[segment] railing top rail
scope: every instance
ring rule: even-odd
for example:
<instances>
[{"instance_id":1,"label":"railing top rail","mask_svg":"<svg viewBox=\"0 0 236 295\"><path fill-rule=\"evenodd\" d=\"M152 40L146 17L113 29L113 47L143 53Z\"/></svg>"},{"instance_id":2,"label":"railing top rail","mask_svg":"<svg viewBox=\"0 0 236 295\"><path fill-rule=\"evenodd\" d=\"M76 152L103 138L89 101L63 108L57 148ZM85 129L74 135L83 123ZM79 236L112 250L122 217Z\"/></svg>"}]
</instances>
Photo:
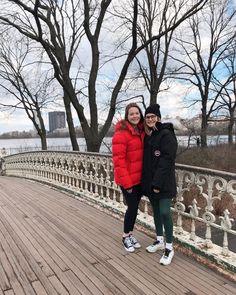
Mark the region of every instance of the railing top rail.
<instances>
[{"instance_id":1,"label":"railing top rail","mask_svg":"<svg viewBox=\"0 0 236 295\"><path fill-rule=\"evenodd\" d=\"M49 150L39 150L37 151L30 151L18 153L5 156L4 157L5 159L9 158L13 156L32 154L46 153L61 154L76 154L91 155L98 156L111 157L111 154L107 153L90 152L74 151L67 151Z\"/></svg>"},{"instance_id":2,"label":"railing top rail","mask_svg":"<svg viewBox=\"0 0 236 295\"><path fill-rule=\"evenodd\" d=\"M193 171L191 172L206 174L216 175L228 179L235 180L236 178L236 173L228 172L224 171L201 167L188 165L180 164L177 163L176 166L177 169L182 170ZM56 151L50 150L51 151L45 150L47 151L41 150L43 151L35 151L25 152L4 156L4 160L12 157L13 156L17 156L33 154L54 154L64 154L68 155L70 154L77 155L75 154L97 156L110 158L112 154L106 153L86 152L76 151L60 151L54 150Z\"/></svg>"},{"instance_id":3,"label":"railing top rail","mask_svg":"<svg viewBox=\"0 0 236 295\"><path fill-rule=\"evenodd\" d=\"M201 167L188 165L180 164L177 163L176 166L177 169L190 171L194 171L196 173L208 174L215 175L223 177L232 179L236 179L236 173L229 172L213 169Z\"/></svg>"}]
</instances>

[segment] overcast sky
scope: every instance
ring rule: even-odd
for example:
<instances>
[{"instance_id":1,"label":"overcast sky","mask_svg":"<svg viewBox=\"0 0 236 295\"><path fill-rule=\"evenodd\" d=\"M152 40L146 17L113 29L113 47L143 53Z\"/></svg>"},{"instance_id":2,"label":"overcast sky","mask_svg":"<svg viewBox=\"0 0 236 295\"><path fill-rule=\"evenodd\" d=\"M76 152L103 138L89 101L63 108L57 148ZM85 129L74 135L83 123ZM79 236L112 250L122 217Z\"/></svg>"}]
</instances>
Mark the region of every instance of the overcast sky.
<instances>
[{"instance_id":1,"label":"overcast sky","mask_svg":"<svg viewBox=\"0 0 236 295\"><path fill-rule=\"evenodd\" d=\"M161 107L162 118L166 116L176 118L174 117L178 116L185 118L189 117L190 118L199 113L199 108L195 107L190 109L184 108L183 97L187 89L180 84L175 84L177 85L171 87L170 91L167 92L160 95L159 99L159 103ZM24 111L17 110L11 113L7 112L0 112L0 134L6 132L18 130L19 131L28 131L33 129L32 122L28 119ZM48 130L48 112L53 110L53 109L43 111L46 127ZM121 110L121 114L117 114L114 119L114 123L123 115ZM75 112L74 113L74 119L75 125L79 125ZM59 108L54 110L60 110L65 111Z\"/></svg>"}]
</instances>

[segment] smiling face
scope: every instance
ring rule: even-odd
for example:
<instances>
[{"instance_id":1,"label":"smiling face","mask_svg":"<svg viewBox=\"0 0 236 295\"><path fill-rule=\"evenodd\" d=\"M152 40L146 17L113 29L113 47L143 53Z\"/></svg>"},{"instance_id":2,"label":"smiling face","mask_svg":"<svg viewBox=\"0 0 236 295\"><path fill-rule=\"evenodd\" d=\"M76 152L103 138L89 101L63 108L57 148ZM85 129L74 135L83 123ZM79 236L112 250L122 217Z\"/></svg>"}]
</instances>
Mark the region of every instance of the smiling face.
<instances>
[{"instance_id":1,"label":"smiling face","mask_svg":"<svg viewBox=\"0 0 236 295\"><path fill-rule=\"evenodd\" d=\"M136 107L131 107L128 112L128 119L129 123L133 125L134 126L138 125L138 124L140 121L141 117L139 109Z\"/></svg>"},{"instance_id":2,"label":"smiling face","mask_svg":"<svg viewBox=\"0 0 236 295\"><path fill-rule=\"evenodd\" d=\"M148 113L145 117L145 121L146 125L150 128L153 128L160 119L154 114L150 113Z\"/></svg>"}]
</instances>

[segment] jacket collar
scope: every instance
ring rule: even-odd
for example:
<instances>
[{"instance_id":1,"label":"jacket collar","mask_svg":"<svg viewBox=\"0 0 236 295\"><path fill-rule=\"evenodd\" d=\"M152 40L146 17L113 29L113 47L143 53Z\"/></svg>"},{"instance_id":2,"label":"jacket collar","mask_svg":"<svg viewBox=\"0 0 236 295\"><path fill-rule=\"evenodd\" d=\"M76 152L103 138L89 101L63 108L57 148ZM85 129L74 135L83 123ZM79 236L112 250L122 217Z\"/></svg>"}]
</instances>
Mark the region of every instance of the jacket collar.
<instances>
[{"instance_id":1,"label":"jacket collar","mask_svg":"<svg viewBox=\"0 0 236 295\"><path fill-rule=\"evenodd\" d=\"M132 135L136 135L138 133L136 133L134 128L128 121L124 120L120 120L116 125L115 128L116 132L118 130L122 130L122 124L125 124L125 126L124 130L128 130ZM141 131L139 132L143 131L144 128L142 123L139 123L138 125L138 129Z\"/></svg>"}]
</instances>

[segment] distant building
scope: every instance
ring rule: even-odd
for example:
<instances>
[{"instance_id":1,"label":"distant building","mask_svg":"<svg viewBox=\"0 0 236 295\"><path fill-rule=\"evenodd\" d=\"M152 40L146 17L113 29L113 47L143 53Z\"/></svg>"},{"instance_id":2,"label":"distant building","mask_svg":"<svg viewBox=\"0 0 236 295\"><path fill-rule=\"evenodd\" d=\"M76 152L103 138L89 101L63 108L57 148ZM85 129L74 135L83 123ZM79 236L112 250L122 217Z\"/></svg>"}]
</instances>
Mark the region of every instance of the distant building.
<instances>
[{"instance_id":1,"label":"distant building","mask_svg":"<svg viewBox=\"0 0 236 295\"><path fill-rule=\"evenodd\" d=\"M56 111L52 112L49 112L49 132L53 132L56 129L64 128L66 127L65 120L65 112L61 111Z\"/></svg>"}]
</instances>

